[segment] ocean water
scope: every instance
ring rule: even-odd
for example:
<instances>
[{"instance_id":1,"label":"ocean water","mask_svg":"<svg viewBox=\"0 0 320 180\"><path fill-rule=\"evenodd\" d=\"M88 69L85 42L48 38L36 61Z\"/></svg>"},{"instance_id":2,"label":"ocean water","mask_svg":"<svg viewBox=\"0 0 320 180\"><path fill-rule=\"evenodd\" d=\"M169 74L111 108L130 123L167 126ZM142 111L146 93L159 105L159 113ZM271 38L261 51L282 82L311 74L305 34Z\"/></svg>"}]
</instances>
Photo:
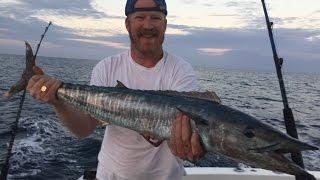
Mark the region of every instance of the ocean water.
<instances>
[{"instance_id":1,"label":"ocean water","mask_svg":"<svg viewBox=\"0 0 320 180\"><path fill-rule=\"evenodd\" d=\"M13 154L10 161L9 179L75 179L81 176L84 170L96 166L97 158L104 132L104 128L99 128L88 138L81 140L72 137L60 123L50 106L39 102L27 95L19 123L19 129L14 143ZM219 69L200 67L194 67L202 90L213 90L220 96L222 103L248 113L284 132L285 132L282 111L282 103L276 74L272 72L261 72ZM284 75L289 101L295 117L300 139L304 141L320 147L320 74L303 74L285 73ZM25 62L25 56L7 55L0 55L0 169L3 165L7 150L7 144L11 136L10 132L18 109L19 101L19 95L9 99L2 96L19 78L23 70ZM37 64L43 68L47 74L61 79L66 82L87 84L89 80L91 71L97 61L89 60L37 57ZM303 153L305 165L308 170L320 170L320 151L309 151ZM208 163L214 163L218 166L234 166L233 162L223 158L212 156L209 162L198 162L204 167Z\"/></svg>"}]
</instances>

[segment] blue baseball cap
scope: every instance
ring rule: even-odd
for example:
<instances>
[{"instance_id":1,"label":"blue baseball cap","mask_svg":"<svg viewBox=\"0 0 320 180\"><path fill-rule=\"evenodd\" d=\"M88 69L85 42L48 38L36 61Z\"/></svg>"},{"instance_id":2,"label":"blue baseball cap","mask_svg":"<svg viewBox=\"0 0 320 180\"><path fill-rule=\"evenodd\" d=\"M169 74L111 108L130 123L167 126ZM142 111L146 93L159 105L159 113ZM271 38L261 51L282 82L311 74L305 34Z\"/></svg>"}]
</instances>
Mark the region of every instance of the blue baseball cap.
<instances>
[{"instance_id":1,"label":"blue baseball cap","mask_svg":"<svg viewBox=\"0 0 320 180\"><path fill-rule=\"evenodd\" d=\"M166 16L167 14L167 8L165 0L153 0L157 6L158 7L148 8L134 8L134 6L137 1L138 0L127 0L126 6L125 9L125 15L127 16L132 13L139 11L158 11L164 13Z\"/></svg>"}]
</instances>

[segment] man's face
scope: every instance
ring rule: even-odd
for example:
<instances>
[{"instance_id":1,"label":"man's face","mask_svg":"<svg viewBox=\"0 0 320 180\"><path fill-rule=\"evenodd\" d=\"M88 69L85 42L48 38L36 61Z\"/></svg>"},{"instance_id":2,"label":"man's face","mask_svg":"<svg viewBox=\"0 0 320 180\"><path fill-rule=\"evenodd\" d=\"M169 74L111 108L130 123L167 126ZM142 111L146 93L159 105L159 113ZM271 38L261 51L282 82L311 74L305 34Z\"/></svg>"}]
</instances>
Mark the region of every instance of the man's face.
<instances>
[{"instance_id":1,"label":"man's face","mask_svg":"<svg viewBox=\"0 0 320 180\"><path fill-rule=\"evenodd\" d=\"M167 23L165 15L163 13L155 11L142 11L140 12L135 12L129 15L126 21L126 27L129 33L130 38L133 48L144 54L152 54L162 49L162 44L164 40L164 35L166 28ZM135 6L137 8L155 7L156 6L154 2L149 0L145 1L141 0L138 0Z\"/></svg>"}]
</instances>

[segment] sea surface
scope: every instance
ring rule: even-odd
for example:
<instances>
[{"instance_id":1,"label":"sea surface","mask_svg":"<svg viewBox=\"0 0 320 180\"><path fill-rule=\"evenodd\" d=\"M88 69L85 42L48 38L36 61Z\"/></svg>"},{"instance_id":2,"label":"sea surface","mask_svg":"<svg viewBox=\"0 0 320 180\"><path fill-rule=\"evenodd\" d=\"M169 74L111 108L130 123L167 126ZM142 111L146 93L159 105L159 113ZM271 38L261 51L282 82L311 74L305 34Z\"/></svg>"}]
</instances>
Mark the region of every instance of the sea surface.
<instances>
[{"instance_id":1,"label":"sea surface","mask_svg":"<svg viewBox=\"0 0 320 180\"><path fill-rule=\"evenodd\" d=\"M33 99L27 94L19 123L19 127L13 149L13 154L10 161L9 179L76 179L83 174L84 169L95 167L97 163L97 158L104 132L103 128L97 129L90 137L80 140L73 137L60 123L51 107ZM276 74L272 72L261 72L237 70L231 70L202 67L194 67L202 90L214 91L220 96L222 103L248 113L284 132L285 131L282 112L283 106ZM320 74L305 74L285 73L284 77L289 101L294 113L299 134L301 140L320 147ZM15 96L9 99L2 96L19 78L25 66L25 57L16 55L0 55L0 168L2 167L7 151L7 147L11 134L11 127L14 123L20 100L20 96ZM58 78L66 82L86 84L89 82L90 74L93 67L98 61L87 60L41 57L37 57L37 64L44 69L45 73ZM320 170L320 151L315 151L303 152L305 165L308 170ZM204 166L208 163L214 163L218 166L234 166L232 162L223 158L212 156L209 162L202 162L198 164Z\"/></svg>"}]
</instances>

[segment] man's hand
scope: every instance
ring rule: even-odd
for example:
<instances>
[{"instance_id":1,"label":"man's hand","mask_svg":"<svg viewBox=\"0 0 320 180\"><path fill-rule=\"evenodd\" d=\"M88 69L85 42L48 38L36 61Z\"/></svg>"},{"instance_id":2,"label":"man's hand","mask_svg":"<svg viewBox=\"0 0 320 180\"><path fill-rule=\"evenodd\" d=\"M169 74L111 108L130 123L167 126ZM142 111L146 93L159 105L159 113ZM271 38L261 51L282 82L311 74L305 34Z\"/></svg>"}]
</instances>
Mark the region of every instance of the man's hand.
<instances>
[{"instance_id":1,"label":"man's hand","mask_svg":"<svg viewBox=\"0 0 320 180\"><path fill-rule=\"evenodd\" d=\"M61 81L46 75L44 75L44 73L40 67L35 66L34 65L33 70L36 75L35 75L29 80L28 84L27 89L32 97L43 102L45 102L53 105L58 104L58 100L56 96L57 89L59 88L62 82ZM41 91L42 86L46 86L46 90L45 91Z\"/></svg>"},{"instance_id":2,"label":"man's hand","mask_svg":"<svg viewBox=\"0 0 320 180\"><path fill-rule=\"evenodd\" d=\"M168 140L168 144L172 153L182 159L187 159L191 161L193 161L199 159L204 155L205 151L202 146L200 141L200 137L198 133L192 131L190 123L190 119L188 116L184 115L180 112L173 123L171 131L171 137L169 141Z\"/></svg>"}]
</instances>

